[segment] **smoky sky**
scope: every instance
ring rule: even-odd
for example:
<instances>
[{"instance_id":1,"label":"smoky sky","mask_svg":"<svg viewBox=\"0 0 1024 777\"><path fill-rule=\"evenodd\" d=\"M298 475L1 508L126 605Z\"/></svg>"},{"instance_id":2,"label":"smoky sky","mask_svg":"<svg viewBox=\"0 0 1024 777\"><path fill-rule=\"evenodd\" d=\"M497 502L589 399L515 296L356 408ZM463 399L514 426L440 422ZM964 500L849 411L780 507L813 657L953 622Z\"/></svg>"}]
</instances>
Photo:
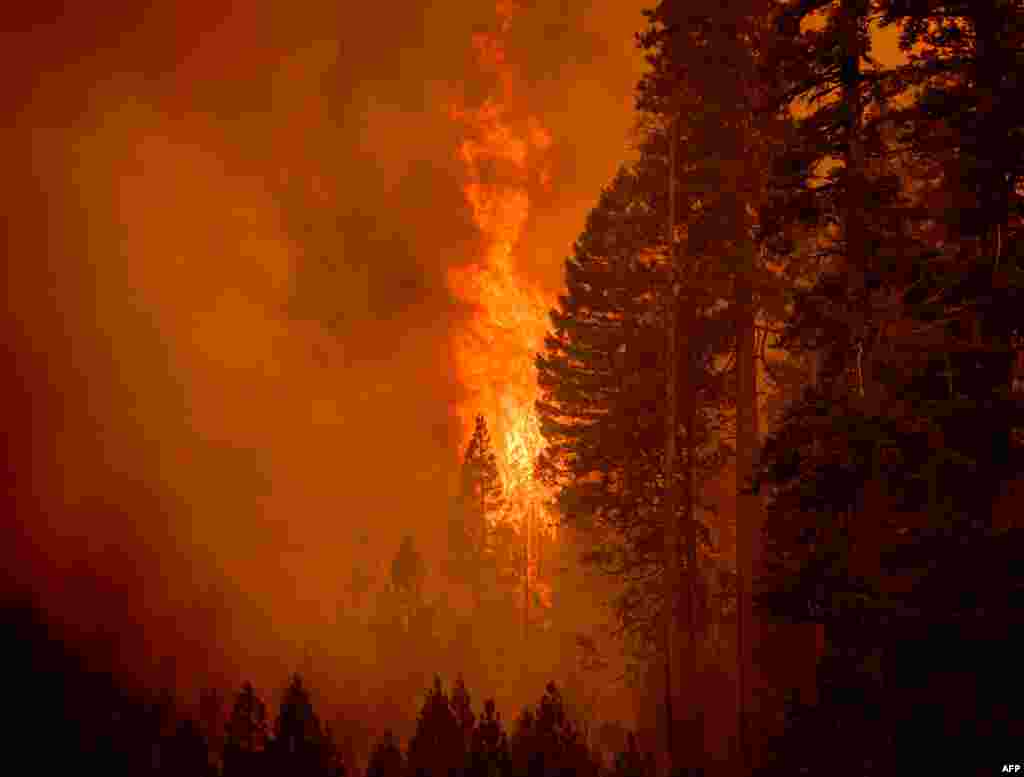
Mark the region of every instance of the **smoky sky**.
<instances>
[{"instance_id":1,"label":"smoky sky","mask_svg":"<svg viewBox=\"0 0 1024 777\"><path fill-rule=\"evenodd\" d=\"M466 174L455 154L463 129L446 112L452 101L472 107L496 92L494 79L476 66L472 34L498 31L497 15L490 2L304 3L209 1L204 3L33 3L7 12L2 37L7 266L4 341L6 347L7 493L3 541L9 576L36 591L55 616L82 630L121 635L125 666L140 673L162 654L177 654L190 672L203 668L272 684L303 641L324 638L363 533L374 565L383 571L404 532L415 534L434 570L445 541L445 510L460 442L455 409L463 392L454 374L449 337L471 316L446 290L445 269L479 259L482 241L461 193ZM520 122L533 115L554 137L551 191L535 193L517 258L522 274L554 293L561 285L562 262L601 189L627 154L633 87L643 64L632 40L644 2L523 3L503 41L517 73L509 116Z\"/></svg>"}]
</instances>

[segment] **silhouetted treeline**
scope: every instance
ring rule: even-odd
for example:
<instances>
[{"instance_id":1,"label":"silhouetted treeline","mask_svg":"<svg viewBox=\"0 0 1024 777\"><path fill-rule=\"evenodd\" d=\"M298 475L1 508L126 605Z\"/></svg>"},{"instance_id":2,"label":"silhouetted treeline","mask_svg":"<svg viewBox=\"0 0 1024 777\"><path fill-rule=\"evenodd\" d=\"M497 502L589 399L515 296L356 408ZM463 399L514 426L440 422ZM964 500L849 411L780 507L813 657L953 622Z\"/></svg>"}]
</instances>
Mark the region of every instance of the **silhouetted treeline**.
<instances>
[{"instance_id":1,"label":"silhouetted treeline","mask_svg":"<svg viewBox=\"0 0 1024 777\"><path fill-rule=\"evenodd\" d=\"M86 772L107 775L164 775L176 777L251 777L277 775L293 777L346 777L361 774L383 777L425 777L457 775L472 777L599 775L606 774L654 777L652 759L641 754L630 732L620 751L604 757L584 743L580 729L569 717L559 689L549 682L535 708L525 709L509 731L491 699L475 712L470 693L460 676L449 693L438 676L426 691L414 734L404 748L389 729L367 745L368 763L357 763L353 754L344 755L329 724L318 715L311 692L298 674L291 677L275 711L271 714L259 691L247 682L228 699L223 691L204 690L197 708L187 707L170 689L158 692L126 688L114 672L97 670L96 662L65 643L31 601L7 602L0 615L0 637L11 649L8 654L14 680L13 743L25 748L38 773Z\"/></svg>"}]
</instances>

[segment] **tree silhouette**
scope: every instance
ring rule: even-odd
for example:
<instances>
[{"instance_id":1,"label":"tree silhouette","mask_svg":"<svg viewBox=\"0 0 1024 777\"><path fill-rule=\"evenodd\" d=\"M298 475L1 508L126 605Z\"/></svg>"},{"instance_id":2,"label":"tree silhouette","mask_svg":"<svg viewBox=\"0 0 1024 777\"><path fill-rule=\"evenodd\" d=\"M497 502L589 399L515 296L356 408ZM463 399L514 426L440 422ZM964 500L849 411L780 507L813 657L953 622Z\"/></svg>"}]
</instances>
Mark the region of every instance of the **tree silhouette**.
<instances>
[{"instance_id":1,"label":"tree silhouette","mask_svg":"<svg viewBox=\"0 0 1024 777\"><path fill-rule=\"evenodd\" d=\"M208 744L211 754L211 760L216 761L222 757L224 740L224 698L220 691L215 688L204 688L200 690L199 717L203 734Z\"/></svg>"},{"instance_id":2,"label":"tree silhouette","mask_svg":"<svg viewBox=\"0 0 1024 777\"><path fill-rule=\"evenodd\" d=\"M486 699L483 712L473 729L467 762L469 777L497 777L510 774L512 762L507 735L501 722L500 714L496 712L494 699Z\"/></svg>"},{"instance_id":3,"label":"tree silhouette","mask_svg":"<svg viewBox=\"0 0 1024 777\"><path fill-rule=\"evenodd\" d=\"M562 694L553 682L549 682L535 712L529 709L524 710L517 723L517 729L511 741L511 749L513 764L517 772L535 777L561 777L597 775L600 767L584 743L576 726L567 716Z\"/></svg>"},{"instance_id":4,"label":"tree silhouette","mask_svg":"<svg viewBox=\"0 0 1024 777\"><path fill-rule=\"evenodd\" d=\"M638 749L634 733L630 730L627 734L625 749L616 753L612 773L616 777L645 777L643 756Z\"/></svg>"},{"instance_id":5,"label":"tree silhouette","mask_svg":"<svg viewBox=\"0 0 1024 777\"><path fill-rule=\"evenodd\" d=\"M256 693L250 682L246 681L237 695L229 718L226 724L223 760L224 777L233 777L252 774L264 759L268 736L266 711L265 704Z\"/></svg>"},{"instance_id":6,"label":"tree silhouette","mask_svg":"<svg viewBox=\"0 0 1024 777\"><path fill-rule=\"evenodd\" d=\"M190 718L178 723L174 735L167 743L164 766L168 775L197 775L209 777L216 775L216 768L210 763L207 741L203 736L199 725Z\"/></svg>"},{"instance_id":7,"label":"tree silhouette","mask_svg":"<svg viewBox=\"0 0 1024 777\"><path fill-rule=\"evenodd\" d=\"M303 685L301 677L296 674L285 691L280 704L279 713L274 724L274 737L270 748L275 768L286 773L312 777L319 777L327 771L333 752L332 744L327 737L315 712L308 691Z\"/></svg>"},{"instance_id":8,"label":"tree silhouette","mask_svg":"<svg viewBox=\"0 0 1024 777\"><path fill-rule=\"evenodd\" d=\"M445 568L451 579L471 586L474 598L474 606L478 609L480 604L483 569L490 551L490 524L500 513L505 503L500 473L485 419L481 414L476 419L474 432L465 452L460 472L459 491L453 503L449 523L449 558Z\"/></svg>"},{"instance_id":9,"label":"tree silhouette","mask_svg":"<svg viewBox=\"0 0 1024 777\"><path fill-rule=\"evenodd\" d=\"M997 706L989 676L1005 676L999 646L1020 622L1009 604L1019 589L1006 573L1006 559L1024 555L1019 538L995 529L993 514L1004 480L1019 476L1022 455L1009 431L1022 423L1019 404L1010 393L1014 340L1021 330L1020 175L1020 100L1007 72L1018 70L1022 12L1019 4L996 2L813 2L778 5L780 72L789 83L788 95L835 86L842 99L820 103L803 123L787 176L794 206L840 215L845 240L826 242L837 262L807 294L799 295L788 327L790 344L812 344L824 354L822 380L791 407L763 451L769 495L767 532L771 563L762 602L775 617L823 623L828 644L818 672L822 698L812 715L790 715L791 743L773 748L790 759L781 769L816 768L853 736L867 743L862 754L873 763L848 762L850 773L890 773L913 763L913 752L941 753L942 769L955 770L978 750L978 730L964 721L990 719ZM868 14L900 25L907 65L865 71ZM955 684L964 703L939 710L927 726L909 713L932 689ZM840 154L843 164L825 186L807 187L815 161ZM923 658L939 633L954 663L933 664ZM927 745L926 730L959 729L964 735ZM802 16L820 10L828 17L822 29L800 28ZM813 741L822 756L815 765L800 755L800 741ZM871 103L879 110L872 120L861 110Z\"/></svg>"},{"instance_id":10,"label":"tree silhouette","mask_svg":"<svg viewBox=\"0 0 1024 777\"><path fill-rule=\"evenodd\" d=\"M370 755L365 777L404 777L405 773L403 756L390 729L386 729L381 739L373 749Z\"/></svg>"},{"instance_id":11,"label":"tree silhouette","mask_svg":"<svg viewBox=\"0 0 1024 777\"><path fill-rule=\"evenodd\" d=\"M475 549L482 549L486 540L486 521L500 512L504 504L503 489L496 458L485 419L481 414L476 417L474 433L467 447L461 472L460 494L468 521L466 528L468 540Z\"/></svg>"},{"instance_id":12,"label":"tree silhouette","mask_svg":"<svg viewBox=\"0 0 1024 777\"><path fill-rule=\"evenodd\" d=\"M541 476L555 487L562 519L588 539L585 560L624 584L614 608L624 630L654 646L664 594L666 524L664 456L666 439L667 365L664 353L668 326L663 304L668 292L668 261L665 237L668 142L664 131L651 130L641 146L639 161L623 167L603 191L566 263L566 293L551 314L552 329L536 362L541 396L536 409L549 448L539 467ZM677 383L691 385L697 392L696 418L691 441L680 427L677 447L684 450L692 440L694 462L701 483L720 471L731 451L720 433L729 366L715 357L727 349L734 323L708 311L695 326L680 326L679 334L693 347L691 367ZM696 487L695 502L708 516L715 507ZM700 546L706 546L710 535L706 522L696 529ZM682 523L686 500L681 500L675 512ZM683 473L677 471L678 486L685 486Z\"/></svg>"},{"instance_id":13,"label":"tree silhouette","mask_svg":"<svg viewBox=\"0 0 1024 777\"><path fill-rule=\"evenodd\" d=\"M463 767L465 756L465 743L462 727L442 686L440 677L435 675L434 685L428 692L417 721L416 730L408 746L408 772L415 777L447 777L454 774Z\"/></svg>"},{"instance_id":14,"label":"tree silhouette","mask_svg":"<svg viewBox=\"0 0 1024 777\"><path fill-rule=\"evenodd\" d=\"M404 617L407 628L414 613L422 605L422 587L426 572L425 564L421 554L416 548L412 535L406 535L403 539L391 565L391 580L393 589L398 596L404 608Z\"/></svg>"},{"instance_id":15,"label":"tree silhouette","mask_svg":"<svg viewBox=\"0 0 1024 777\"><path fill-rule=\"evenodd\" d=\"M472 708L470 695L466 687L463 675L459 673L452 691L450 703L455 718L463 734L463 739L466 749L470 744L474 728L475 717Z\"/></svg>"}]
</instances>

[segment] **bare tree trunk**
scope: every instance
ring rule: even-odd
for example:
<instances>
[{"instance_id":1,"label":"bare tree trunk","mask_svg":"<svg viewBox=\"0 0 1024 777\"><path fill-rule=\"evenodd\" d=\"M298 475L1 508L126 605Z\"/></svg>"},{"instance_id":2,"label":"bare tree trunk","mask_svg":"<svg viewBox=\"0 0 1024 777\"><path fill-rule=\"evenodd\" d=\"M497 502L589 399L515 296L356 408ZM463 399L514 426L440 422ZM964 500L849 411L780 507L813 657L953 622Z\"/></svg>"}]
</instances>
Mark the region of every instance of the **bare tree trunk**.
<instances>
[{"instance_id":1,"label":"bare tree trunk","mask_svg":"<svg viewBox=\"0 0 1024 777\"><path fill-rule=\"evenodd\" d=\"M676 238L676 200L677 196L676 159L679 136L679 118L677 112L672 118L669 140L669 211L668 234L669 256L669 291L667 301L666 396L666 418L663 472L665 480L665 520L664 543L665 565L665 594L664 605L667 609L665 654L667 751L672 769L680 766L676 725L672 712L678 707L673 703L679 696L676 686L680 680L680 672L674 670L673 665L677 655L679 630L677 599L680 589L680 542L678 521L677 446L678 414L678 330L679 314L677 273L678 245Z\"/></svg>"},{"instance_id":2,"label":"bare tree trunk","mask_svg":"<svg viewBox=\"0 0 1024 777\"><path fill-rule=\"evenodd\" d=\"M685 353L685 376L684 387L686 440L687 444L685 501L687 622L687 671L686 686L689 697L687 721L689 754L688 760L690 767L702 767L704 759L704 733L702 699L697 691L700 674L698 647L699 617L700 607L698 599L698 573L696 494L697 357L694 341L698 317L696 289L691 288L686 300L686 323L687 347Z\"/></svg>"},{"instance_id":3,"label":"bare tree trunk","mask_svg":"<svg viewBox=\"0 0 1024 777\"><path fill-rule=\"evenodd\" d=\"M738 743L744 769L750 771L756 759L750 721L754 708L754 689L760 686L761 677L754 664L753 647L759 635L754 619L752 601L754 575L759 558L762 515L760 496L744 492L751 486L755 472L756 452L759 447L759 423L757 401L757 381L755 357L755 318L750 277L737 274L736 281L737 372L738 376L736 469L737 511L737 641L738 663Z\"/></svg>"},{"instance_id":4,"label":"bare tree trunk","mask_svg":"<svg viewBox=\"0 0 1024 777\"><path fill-rule=\"evenodd\" d=\"M664 619L664 649L665 653L664 668L665 697L664 697L667 768L666 773L670 772L676 765L677 760L676 753L676 739L672 684L673 677L671 655L671 647L674 642L671 638L672 620L671 614L667 609L671 606L666 602L666 611Z\"/></svg>"},{"instance_id":5,"label":"bare tree trunk","mask_svg":"<svg viewBox=\"0 0 1024 777\"><path fill-rule=\"evenodd\" d=\"M845 161L848 183L844 205L843 224L846 247L846 263L855 282L852 291L860 297L859 331L854 332L857 351L857 394L866 413L878 413L879 396L871 370L873 345L871 292L867 283L870 261L865 240L865 155L861 133L863 98L860 82L862 48L858 0L844 0L841 10L845 51L850 62L849 71L852 75L844 84L842 97L850 116L847 128L847 149ZM876 444L873 449L871 472L865 486L858 517L854 524L852 573L868 579L876 579L879 571L879 543L880 495L875 470L879 452Z\"/></svg>"},{"instance_id":6,"label":"bare tree trunk","mask_svg":"<svg viewBox=\"0 0 1024 777\"><path fill-rule=\"evenodd\" d=\"M529 578L532 513L535 505L531 504L526 506L523 515L523 537L524 541L523 552L524 559L523 568L523 612L522 633L524 650L523 654L525 659L529 630L530 592L530 582Z\"/></svg>"}]
</instances>

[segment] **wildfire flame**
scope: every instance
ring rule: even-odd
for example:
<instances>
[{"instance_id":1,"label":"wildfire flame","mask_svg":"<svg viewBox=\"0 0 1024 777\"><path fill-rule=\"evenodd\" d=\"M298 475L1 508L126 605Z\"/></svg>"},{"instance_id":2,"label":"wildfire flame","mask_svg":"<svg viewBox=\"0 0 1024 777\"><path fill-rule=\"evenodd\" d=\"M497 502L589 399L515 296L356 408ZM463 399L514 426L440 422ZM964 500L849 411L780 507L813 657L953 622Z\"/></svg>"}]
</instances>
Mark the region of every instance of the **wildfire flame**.
<instances>
[{"instance_id":1,"label":"wildfire flame","mask_svg":"<svg viewBox=\"0 0 1024 777\"><path fill-rule=\"evenodd\" d=\"M472 40L480 69L498 76L502 98L490 98L476 108L450 105L449 118L460 123L465 133L456 153L467 173L463 191L484 244L477 264L449 269L447 281L452 294L475 311L467 326L452 336L457 378L470 397L458 408L465 446L471 435L476 414L484 414L492 423L508 507L502 519L510 522L526 536L550 532L550 521L540 520L548 497L534 476L534 463L544 445L534 407L538 392L534 359L544 340L548 299L518 270L514 253L529 216L531 186L549 187L552 179L546 153L552 143L551 135L534 116L513 123L507 105L516 80L502 40L519 5L512 0L499 0L496 9L500 22L500 33L477 33ZM534 584L534 590L546 599L548 587ZM530 561L531 578L536 576L535 564Z\"/></svg>"}]
</instances>

